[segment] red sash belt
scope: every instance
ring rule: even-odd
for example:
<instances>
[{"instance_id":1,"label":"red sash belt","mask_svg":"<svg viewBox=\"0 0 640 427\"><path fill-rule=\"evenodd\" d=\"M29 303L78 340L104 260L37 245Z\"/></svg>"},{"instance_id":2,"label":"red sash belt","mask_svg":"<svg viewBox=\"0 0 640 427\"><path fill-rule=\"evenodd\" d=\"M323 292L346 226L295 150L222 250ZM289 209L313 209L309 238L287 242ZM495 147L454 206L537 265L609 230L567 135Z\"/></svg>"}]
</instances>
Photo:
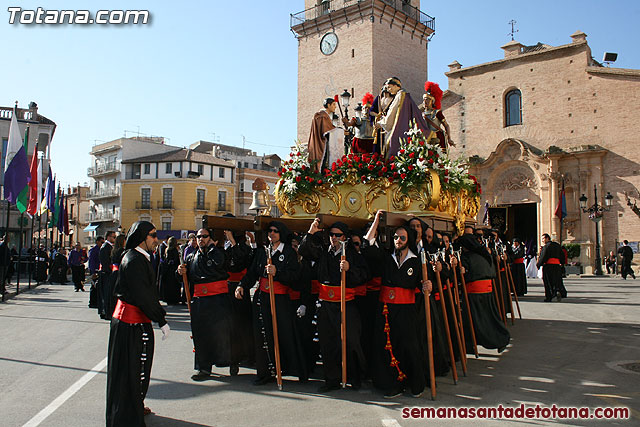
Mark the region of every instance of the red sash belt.
<instances>
[{"instance_id":1,"label":"red sash belt","mask_svg":"<svg viewBox=\"0 0 640 427\"><path fill-rule=\"evenodd\" d=\"M520 257L522 258L516 258L513 262L513 264L523 264L524 262L524 258Z\"/></svg>"},{"instance_id":2,"label":"red sash belt","mask_svg":"<svg viewBox=\"0 0 640 427\"><path fill-rule=\"evenodd\" d=\"M141 309L134 305L130 304L118 299L117 304L115 308L113 313L113 317L125 323L131 324L146 323L151 323L151 320L145 315Z\"/></svg>"},{"instance_id":3,"label":"red sash belt","mask_svg":"<svg viewBox=\"0 0 640 427\"><path fill-rule=\"evenodd\" d=\"M277 281L273 281L274 293L280 295L285 294L289 294L290 288ZM260 290L269 293L269 283L268 278L262 277L260 280Z\"/></svg>"},{"instance_id":4,"label":"red sash belt","mask_svg":"<svg viewBox=\"0 0 640 427\"><path fill-rule=\"evenodd\" d=\"M311 293L316 295L319 294L321 284L320 283L318 280L312 280L311 283Z\"/></svg>"},{"instance_id":5,"label":"red sash belt","mask_svg":"<svg viewBox=\"0 0 640 427\"><path fill-rule=\"evenodd\" d=\"M503 266L501 269L500 267L500 272L504 272L505 270L505 269Z\"/></svg>"},{"instance_id":6,"label":"red sash belt","mask_svg":"<svg viewBox=\"0 0 640 427\"><path fill-rule=\"evenodd\" d=\"M364 284L354 288L355 294L357 296L366 296L367 288L366 284Z\"/></svg>"},{"instance_id":7,"label":"red sash belt","mask_svg":"<svg viewBox=\"0 0 640 427\"><path fill-rule=\"evenodd\" d=\"M367 292L368 291L379 291L381 288L381 277L375 277L365 284Z\"/></svg>"},{"instance_id":8,"label":"red sash belt","mask_svg":"<svg viewBox=\"0 0 640 427\"><path fill-rule=\"evenodd\" d=\"M228 281L231 282L240 282L242 278L246 275L247 270L245 269L239 272L228 272L229 276Z\"/></svg>"},{"instance_id":9,"label":"red sash belt","mask_svg":"<svg viewBox=\"0 0 640 427\"><path fill-rule=\"evenodd\" d=\"M288 294L289 293L290 300L299 300L301 295L300 291L295 291L289 288Z\"/></svg>"},{"instance_id":10,"label":"red sash belt","mask_svg":"<svg viewBox=\"0 0 640 427\"><path fill-rule=\"evenodd\" d=\"M394 287L382 286L379 299L381 301L388 304L415 304L415 296L416 294L414 289L410 289L398 287Z\"/></svg>"},{"instance_id":11,"label":"red sash belt","mask_svg":"<svg viewBox=\"0 0 640 427\"><path fill-rule=\"evenodd\" d=\"M481 293L487 293L492 292L492 283L491 279L485 279L483 280L479 280L467 283L466 282L467 292L474 294Z\"/></svg>"},{"instance_id":12,"label":"red sash belt","mask_svg":"<svg viewBox=\"0 0 640 427\"><path fill-rule=\"evenodd\" d=\"M194 297L203 297L215 295L228 293L228 285L227 280L223 280L219 281L197 284L194 285Z\"/></svg>"},{"instance_id":13,"label":"red sash belt","mask_svg":"<svg viewBox=\"0 0 640 427\"><path fill-rule=\"evenodd\" d=\"M551 264L552 265L559 265L561 264L559 259L557 258L550 258L544 263L547 265Z\"/></svg>"},{"instance_id":14,"label":"red sash belt","mask_svg":"<svg viewBox=\"0 0 640 427\"><path fill-rule=\"evenodd\" d=\"M119 269L119 264L113 264L112 267L112 272L118 271Z\"/></svg>"},{"instance_id":15,"label":"red sash belt","mask_svg":"<svg viewBox=\"0 0 640 427\"><path fill-rule=\"evenodd\" d=\"M319 299L324 301L337 302L341 301L341 286L332 286L321 284L319 295ZM355 292L354 288L345 288L345 297L346 301L352 301L355 297Z\"/></svg>"}]
</instances>

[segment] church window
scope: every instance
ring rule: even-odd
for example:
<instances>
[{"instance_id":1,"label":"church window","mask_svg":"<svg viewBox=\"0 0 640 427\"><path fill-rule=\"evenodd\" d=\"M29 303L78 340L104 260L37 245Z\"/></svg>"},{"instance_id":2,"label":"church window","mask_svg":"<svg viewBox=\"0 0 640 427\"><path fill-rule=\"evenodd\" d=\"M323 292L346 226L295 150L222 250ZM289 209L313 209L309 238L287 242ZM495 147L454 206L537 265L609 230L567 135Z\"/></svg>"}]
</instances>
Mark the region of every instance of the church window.
<instances>
[{"instance_id":1,"label":"church window","mask_svg":"<svg viewBox=\"0 0 640 427\"><path fill-rule=\"evenodd\" d=\"M517 89L513 89L508 92L505 96L505 127L522 124L522 111L521 92Z\"/></svg>"}]
</instances>

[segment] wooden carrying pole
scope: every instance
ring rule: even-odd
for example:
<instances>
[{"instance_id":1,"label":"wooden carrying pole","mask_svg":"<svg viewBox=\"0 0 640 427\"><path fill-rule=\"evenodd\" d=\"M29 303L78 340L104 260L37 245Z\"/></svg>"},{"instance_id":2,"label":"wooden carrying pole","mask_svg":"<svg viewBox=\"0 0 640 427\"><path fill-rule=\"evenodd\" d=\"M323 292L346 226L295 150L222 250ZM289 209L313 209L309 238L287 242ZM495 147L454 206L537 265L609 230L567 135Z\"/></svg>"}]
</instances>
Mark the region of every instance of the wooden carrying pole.
<instances>
[{"instance_id":1,"label":"wooden carrying pole","mask_svg":"<svg viewBox=\"0 0 640 427\"><path fill-rule=\"evenodd\" d=\"M466 368L466 360L463 346L461 336L460 328L458 322L453 296L451 292L451 287L447 285L447 294L452 317L456 339L458 346L461 364L463 371L463 375L466 376L467 369ZM446 298L444 293L441 294L441 299ZM455 359L452 359L453 363L455 363ZM439 254L445 257L443 253ZM437 274L439 275L439 271Z\"/></svg>"},{"instance_id":2,"label":"wooden carrying pole","mask_svg":"<svg viewBox=\"0 0 640 427\"><path fill-rule=\"evenodd\" d=\"M454 302L457 310L456 311L461 338L463 351L465 355L465 361L466 359L466 342L463 324L463 317L462 308L459 296L459 289L456 270L450 261L453 273L453 281L451 285L453 288ZM452 247L449 255L454 256ZM446 252L443 252L443 257L446 257Z\"/></svg>"},{"instance_id":3,"label":"wooden carrying pole","mask_svg":"<svg viewBox=\"0 0 640 427\"><path fill-rule=\"evenodd\" d=\"M469 303L468 295L466 287L466 282L463 274L462 273L462 266L460 260L461 258L458 251L455 255L460 273L461 285L466 307L467 314L470 328L471 336L474 348L474 353L477 359L479 355L477 348L477 343L475 333L474 325ZM456 277L455 273L453 277Z\"/></svg>"},{"instance_id":4,"label":"wooden carrying pole","mask_svg":"<svg viewBox=\"0 0 640 427\"><path fill-rule=\"evenodd\" d=\"M341 268L341 357L342 379L341 384L342 388L346 388L347 376L347 356L346 333L346 271ZM342 248L341 261L346 261L346 242L341 242Z\"/></svg>"},{"instance_id":5,"label":"wooden carrying pole","mask_svg":"<svg viewBox=\"0 0 640 427\"><path fill-rule=\"evenodd\" d=\"M273 286L273 276L267 273L268 280L272 323L274 347L276 370L276 376L278 389L282 391L282 378L280 354L278 332L275 301L275 294ZM267 258L267 264L269 267L272 263L270 247L265 247Z\"/></svg>"},{"instance_id":6,"label":"wooden carrying pole","mask_svg":"<svg viewBox=\"0 0 640 427\"><path fill-rule=\"evenodd\" d=\"M507 325L506 310L506 306L503 301L503 291L501 274L500 269L500 257L496 254L496 268L497 278L496 282L498 286L497 285L496 291L497 299L501 316L506 327Z\"/></svg>"},{"instance_id":7,"label":"wooden carrying pole","mask_svg":"<svg viewBox=\"0 0 640 427\"><path fill-rule=\"evenodd\" d=\"M184 269L182 276L187 305L188 309L190 315L191 313L191 297L190 288L188 280L187 271L188 265L183 263Z\"/></svg>"},{"instance_id":8,"label":"wooden carrying pole","mask_svg":"<svg viewBox=\"0 0 640 427\"><path fill-rule=\"evenodd\" d=\"M512 284L510 280L509 279L509 268L507 264L506 260L502 259L502 264L504 267L505 271L505 275L507 283L506 283L508 294L510 310L511 318L511 324L514 325L514 314L513 303L511 294L512 288ZM505 305L505 309L506 311L506 307ZM502 258L501 255L500 258Z\"/></svg>"},{"instance_id":9,"label":"wooden carrying pole","mask_svg":"<svg viewBox=\"0 0 640 427\"><path fill-rule=\"evenodd\" d=\"M456 365L455 360L455 355L453 349L451 335L449 327L448 318L445 304L444 299L444 295L439 271L436 270L435 273L437 287L440 297L440 302L442 311L443 319L449 352L451 360L452 376L453 376L454 384L458 384L457 383L458 378ZM431 255L429 256L433 256L434 263L438 257ZM435 270L435 263L434 268Z\"/></svg>"},{"instance_id":10,"label":"wooden carrying pole","mask_svg":"<svg viewBox=\"0 0 640 427\"><path fill-rule=\"evenodd\" d=\"M430 302L430 294L425 293L424 298L427 334L428 354L429 372L431 395L433 401L436 397L436 387L433 354L432 329L431 321ZM425 252L424 249L421 253L422 269L422 275L424 280L428 280L428 272Z\"/></svg>"},{"instance_id":11,"label":"wooden carrying pole","mask_svg":"<svg viewBox=\"0 0 640 427\"><path fill-rule=\"evenodd\" d=\"M513 279L512 274L510 269L507 269L507 273L509 280L510 278L514 299L515 299L516 307L518 311L519 319L522 319L521 313L519 305L519 302L517 294L515 290L515 285Z\"/></svg>"}]
</instances>

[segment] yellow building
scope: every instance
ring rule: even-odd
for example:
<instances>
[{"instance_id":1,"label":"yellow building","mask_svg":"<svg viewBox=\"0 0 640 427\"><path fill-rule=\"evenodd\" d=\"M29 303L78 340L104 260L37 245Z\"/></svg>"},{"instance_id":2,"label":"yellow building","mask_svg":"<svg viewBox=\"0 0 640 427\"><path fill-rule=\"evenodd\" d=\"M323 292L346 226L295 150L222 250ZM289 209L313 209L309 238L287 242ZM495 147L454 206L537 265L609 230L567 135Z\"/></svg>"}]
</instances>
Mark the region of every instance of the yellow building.
<instances>
[{"instance_id":1,"label":"yellow building","mask_svg":"<svg viewBox=\"0 0 640 427\"><path fill-rule=\"evenodd\" d=\"M180 237L185 231L196 230L200 227L203 215L222 215L226 213L235 214L236 187L234 181L235 168L234 163L217 158L209 154L196 152L190 149L177 149L173 151L122 161L124 168L124 177L122 181L121 224L124 229L129 229L134 222L140 220L150 221L156 225L161 239L170 236Z\"/></svg>"}]
</instances>

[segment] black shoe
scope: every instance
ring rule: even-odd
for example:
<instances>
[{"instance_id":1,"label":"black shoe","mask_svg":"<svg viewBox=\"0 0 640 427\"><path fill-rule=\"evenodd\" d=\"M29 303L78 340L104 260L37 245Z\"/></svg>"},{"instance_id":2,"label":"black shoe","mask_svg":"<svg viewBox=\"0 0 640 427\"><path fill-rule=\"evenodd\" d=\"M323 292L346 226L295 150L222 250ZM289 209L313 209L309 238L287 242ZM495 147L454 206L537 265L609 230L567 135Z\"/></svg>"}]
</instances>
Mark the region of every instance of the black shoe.
<instances>
[{"instance_id":1,"label":"black shoe","mask_svg":"<svg viewBox=\"0 0 640 427\"><path fill-rule=\"evenodd\" d=\"M231 364L230 367L230 375L233 376L237 376L239 372L239 365L237 364Z\"/></svg>"},{"instance_id":2,"label":"black shoe","mask_svg":"<svg viewBox=\"0 0 640 427\"><path fill-rule=\"evenodd\" d=\"M197 374L192 375L191 378L193 381L197 381L199 382L204 381L210 378L211 374L212 373L200 370Z\"/></svg>"},{"instance_id":3,"label":"black shoe","mask_svg":"<svg viewBox=\"0 0 640 427\"><path fill-rule=\"evenodd\" d=\"M259 378L253 381L253 385L258 386L267 384L276 381L276 378L272 376L266 376L268 377Z\"/></svg>"},{"instance_id":4,"label":"black shoe","mask_svg":"<svg viewBox=\"0 0 640 427\"><path fill-rule=\"evenodd\" d=\"M79 292L79 289L75 289L75 292Z\"/></svg>"},{"instance_id":5,"label":"black shoe","mask_svg":"<svg viewBox=\"0 0 640 427\"><path fill-rule=\"evenodd\" d=\"M338 383L325 383L325 384L319 387L317 391L319 392L317 393L324 393L336 390L339 390L342 386Z\"/></svg>"},{"instance_id":6,"label":"black shoe","mask_svg":"<svg viewBox=\"0 0 640 427\"><path fill-rule=\"evenodd\" d=\"M416 392L412 391L412 396L415 398L419 398L423 396L425 390L423 387L423 390L419 392Z\"/></svg>"},{"instance_id":7,"label":"black shoe","mask_svg":"<svg viewBox=\"0 0 640 427\"><path fill-rule=\"evenodd\" d=\"M403 394L404 390L403 388L399 387L386 392L384 395L384 398L388 398L389 399L397 397Z\"/></svg>"},{"instance_id":8,"label":"black shoe","mask_svg":"<svg viewBox=\"0 0 640 427\"><path fill-rule=\"evenodd\" d=\"M86 292L85 291L84 287L80 289L82 292Z\"/></svg>"},{"instance_id":9,"label":"black shoe","mask_svg":"<svg viewBox=\"0 0 640 427\"><path fill-rule=\"evenodd\" d=\"M556 296L556 300L557 302L561 302L562 300L562 296L560 292L557 292Z\"/></svg>"}]
</instances>

